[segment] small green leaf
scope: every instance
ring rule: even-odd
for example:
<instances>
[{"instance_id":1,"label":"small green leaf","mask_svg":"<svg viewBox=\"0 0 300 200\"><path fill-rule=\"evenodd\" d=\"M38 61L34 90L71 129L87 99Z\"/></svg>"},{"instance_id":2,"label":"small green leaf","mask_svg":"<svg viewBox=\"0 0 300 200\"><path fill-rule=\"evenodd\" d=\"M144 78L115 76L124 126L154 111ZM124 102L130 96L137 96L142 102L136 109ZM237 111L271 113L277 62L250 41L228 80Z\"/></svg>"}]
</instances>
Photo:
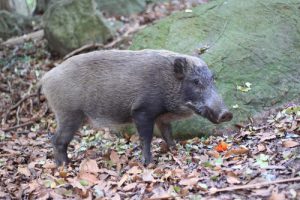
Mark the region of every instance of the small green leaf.
<instances>
[{"instance_id":1,"label":"small green leaf","mask_svg":"<svg viewBox=\"0 0 300 200\"><path fill-rule=\"evenodd\" d=\"M222 165L223 164L223 160L220 156L219 158L216 158L215 161L215 165L218 166Z\"/></svg>"},{"instance_id":2,"label":"small green leaf","mask_svg":"<svg viewBox=\"0 0 300 200\"><path fill-rule=\"evenodd\" d=\"M264 154L260 154L258 158L256 160L256 164L260 166L262 168L266 168L268 166L268 162L269 156Z\"/></svg>"},{"instance_id":3,"label":"small green leaf","mask_svg":"<svg viewBox=\"0 0 300 200\"><path fill-rule=\"evenodd\" d=\"M181 189L179 186L173 186L174 191L177 193L179 193Z\"/></svg>"},{"instance_id":4,"label":"small green leaf","mask_svg":"<svg viewBox=\"0 0 300 200\"><path fill-rule=\"evenodd\" d=\"M79 181L82 186L88 186L89 184L89 182L85 180L84 181L83 179Z\"/></svg>"},{"instance_id":5,"label":"small green leaf","mask_svg":"<svg viewBox=\"0 0 300 200\"><path fill-rule=\"evenodd\" d=\"M209 162L208 161L203 163L204 167L211 168L213 168L213 165Z\"/></svg>"},{"instance_id":6,"label":"small green leaf","mask_svg":"<svg viewBox=\"0 0 300 200\"><path fill-rule=\"evenodd\" d=\"M209 178L213 181L217 181L218 180L218 176L211 176L211 178Z\"/></svg>"}]
</instances>

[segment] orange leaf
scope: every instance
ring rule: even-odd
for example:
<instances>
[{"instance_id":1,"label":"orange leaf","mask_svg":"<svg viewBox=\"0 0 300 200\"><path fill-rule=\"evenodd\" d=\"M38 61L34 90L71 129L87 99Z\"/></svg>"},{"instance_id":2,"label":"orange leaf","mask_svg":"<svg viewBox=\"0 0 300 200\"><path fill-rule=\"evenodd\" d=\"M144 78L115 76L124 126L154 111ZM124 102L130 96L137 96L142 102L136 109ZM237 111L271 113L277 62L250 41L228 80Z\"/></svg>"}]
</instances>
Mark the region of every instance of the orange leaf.
<instances>
[{"instance_id":1,"label":"orange leaf","mask_svg":"<svg viewBox=\"0 0 300 200\"><path fill-rule=\"evenodd\" d=\"M219 152L222 152L227 150L228 148L228 144L226 142L222 141L214 148L214 149Z\"/></svg>"}]
</instances>

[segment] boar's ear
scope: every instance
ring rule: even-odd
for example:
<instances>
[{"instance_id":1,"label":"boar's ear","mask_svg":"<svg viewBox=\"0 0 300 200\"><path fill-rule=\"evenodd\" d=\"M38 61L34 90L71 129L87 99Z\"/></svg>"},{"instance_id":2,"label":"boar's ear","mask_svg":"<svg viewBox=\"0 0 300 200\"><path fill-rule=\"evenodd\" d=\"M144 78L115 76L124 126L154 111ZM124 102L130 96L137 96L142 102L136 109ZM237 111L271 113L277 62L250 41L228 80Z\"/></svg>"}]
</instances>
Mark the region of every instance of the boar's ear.
<instances>
[{"instance_id":1,"label":"boar's ear","mask_svg":"<svg viewBox=\"0 0 300 200\"><path fill-rule=\"evenodd\" d=\"M184 78L186 71L187 66L187 62L186 58L182 57L179 57L174 60L174 67L175 77L180 80Z\"/></svg>"}]
</instances>

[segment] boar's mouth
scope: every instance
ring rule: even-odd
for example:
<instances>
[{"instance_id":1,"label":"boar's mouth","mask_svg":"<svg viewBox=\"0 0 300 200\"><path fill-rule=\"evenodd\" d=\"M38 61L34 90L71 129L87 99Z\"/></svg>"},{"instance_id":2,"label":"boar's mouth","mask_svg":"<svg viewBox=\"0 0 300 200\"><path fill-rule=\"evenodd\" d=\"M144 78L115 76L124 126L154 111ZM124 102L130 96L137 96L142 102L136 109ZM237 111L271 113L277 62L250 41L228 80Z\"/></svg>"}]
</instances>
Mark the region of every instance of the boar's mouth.
<instances>
[{"instance_id":1,"label":"boar's mouth","mask_svg":"<svg viewBox=\"0 0 300 200\"><path fill-rule=\"evenodd\" d=\"M219 124L223 122L230 121L232 118L232 113L225 111L220 114L219 115L214 113L212 109L210 109L206 106L202 105L198 105L191 102L187 102L186 105L189 108L195 112L196 114L201 115L201 116L206 118L210 121L215 124Z\"/></svg>"}]
</instances>

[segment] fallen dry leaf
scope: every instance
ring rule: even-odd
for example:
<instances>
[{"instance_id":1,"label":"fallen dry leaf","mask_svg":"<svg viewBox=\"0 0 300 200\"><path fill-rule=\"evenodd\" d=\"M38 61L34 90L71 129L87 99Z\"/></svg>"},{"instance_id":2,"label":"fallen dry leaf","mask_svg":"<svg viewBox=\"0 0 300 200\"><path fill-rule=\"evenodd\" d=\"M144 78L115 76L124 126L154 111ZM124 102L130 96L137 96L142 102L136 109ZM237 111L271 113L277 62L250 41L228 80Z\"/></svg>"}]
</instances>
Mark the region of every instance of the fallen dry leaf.
<instances>
[{"instance_id":1,"label":"fallen dry leaf","mask_svg":"<svg viewBox=\"0 0 300 200\"><path fill-rule=\"evenodd\" d=\"M226 178L228 183L233 184L237 184L241 182L239 178L238 178L236 174L230 171L229 173L228 171Z\"/></svg>"},{"instance_id":2,"label":"fallen dry leaf","mask_svg":"<svg viewBox=\"0 0 300 200\"><path fill-rule=\"evenodd\" d=\"M295 141L291 140L286 140L282 142L282 143L285 148L290 148L294 147L299 146L299 143Z\"/></svg>"},{"instance_id":3,"label":"fallen dry leaf","mask_svg":"<svg viewBox=\"0 0 300 200\"><path fill-rule=\"evenodd\" d=\"M279 193L277 191L273 191L269 199L270 200L286 200L285 195L283 192Z\"/></svg>"},{"instance_id":4,"label":"fallen dry leaf","mask_svg":"<svg viewBox=\"0 0 300 200\"><path fill-rule=\"evenodd\" d=\"M156 187L158 188L154 188L153 191L154 194L148 199L151 200L156 200L165 199L169 199L173 197L172 195L167 192L161 187Z\"/></svg>"},{"instance_id":5,"label":"fallen dry leaf","mask_svg":"<svg viewBox=\"0 0 300 200\"><path fill-rule=\"evenodd\" d=\"M124 174L118 183L118 187L121 187L127 180L129 176L127 175L129 174Z\"/></svg>"},{"instance_id":6,"label":"fallen dry leaf","mask_svg":"<svg viewBox=\"0 0 300 200\"><path fill-rule=\"evenodd\" d=\"M129 169L127 173L130 174L141 174L142 172L141 168L140 170L138 166L134 166L130 169Z\"/></svg>"},{"instance_id":7,"label":"fallen dry leaf","mask_svg":"<svg viewBox=\"0 0 300 200\"><path fill-rule=\"evenodd\" d=\"M29 171L28 167L18 167L18 171L19 173L24 175L28 177L31 176L31 172Z\"/></svg>"},{"instance_id":8,"label":"fallen dry leaf","mask_svg":"<svg viewBox=\"0 0 300 200\"><path fill-rule=\"evenodd\" d=\"M124 187L123 186L123 191L127 192L132 190L135 189L138 183L134 182L135 183L131 183L127 185Z\"/></svg>"},{"instance_id":9,"label":"fallen dry leaf","mask_svg":"<svg viewBox=\"0 0 300 200\"><path fill-rule=\"evenodd\" d=\"M143 181L146 182L154 182L155 180L152 175L152 171L150 170L145 170L142 176Z\"/></svg>"},{"instance_id":10,"label":"fallen dry leaf","mask_svg":"<svg viewBox=\"0 0 300 200\"><path fill-rule=\"evenodd\" d=\"M100 181L99 180L96 175L90 173L84 172L82 172L78 174L78 178L81 179L86 180L90 183L92 184L96 184Z\"/></svg>"},{"instance_id":11,"label":"fallen dry leaf","mask_svg":"<svg viewBox=\"0 0 300 200\"><path fill-rule=\"evenodd\" d=\"M112 162L116 164L120 162L120 158L118 154L116 153L118 152L112 151L111 150L110 158Z\"/></svg>"},{"instance_id":12,"label":"fallen dry leaf","mask_svg":"<svg viewBox=\"0 0 300 200\"><path fill-rule=\"evenodd\" d=\"M226 152L226 154L224 155L226 158L232 155L238 155L247 154L249 151L250 150L245 147L240 147L238 148L232 149Z\"/></svg>"},{"instance_id":13,"label":"fallen dry leaf","mask_svg":"<svg viewBox=\"0 0 300 200\"><path fill-rule=\"evenodd\" d=\"M271 132L265 132L267 133L262 133L261 132L262 136L260 140L260 142L263 142L267 140L275 139L276 137L275 133Z\"/></svg>"},{"instance_id":14,"label":"fallen dry leaf","mask_svg":"<svg viewBox=\"0 0 300 200\"><path fill-rule=\"evenodd\" d=\"M192 186L198 183L199 179L200 178L195 177L193 178L188 178L180 180L179 185L188 186Z\"/></svg>"},{"instance_id":15,"label":"fallen dry leaf","mask_svg":"<svg viewBox=\"0 0 300 200\"><path fill-rule=\"evenodd\" d=\"M55 162L47 160L45 164L44 163L43 168L48 169L54 169L58 167L56 165Z\"/></svg>"},{"instance_id":16,"label":"fallen dry leaf","mask_svg":"<svg viewBox=\"0 0 300 200\"><path fill-rule=\"evenodd\" d=\"M207 155L211 156L215 158L219 158L220 156L220 154L216 151L209 151L208 150Z\"/></svg>"},{"instance_id":17,"label":"fallen dry leaf","mask_svg":"<svg viewBox=\"0 0 300 200\"><path fill-rule=\"evenodd\" d=\"M261 152L261 151L265 151L266 149L265 145L261 144L258 144L257 148L258 146L258 151Z\"/></svg>"},{"instance_id":18,"label":"fallen dry leaf","mask_svg":"<svg viewBox=\"0 0 300 200\"><path fill-rule=\"evenodd\" d=\"M85 173L84 172L97 174L99 171L99 170L96 160L88 159L84 159L81 163L79 168L79 172L81 173Z\"/></svg>"}]
</instances>

